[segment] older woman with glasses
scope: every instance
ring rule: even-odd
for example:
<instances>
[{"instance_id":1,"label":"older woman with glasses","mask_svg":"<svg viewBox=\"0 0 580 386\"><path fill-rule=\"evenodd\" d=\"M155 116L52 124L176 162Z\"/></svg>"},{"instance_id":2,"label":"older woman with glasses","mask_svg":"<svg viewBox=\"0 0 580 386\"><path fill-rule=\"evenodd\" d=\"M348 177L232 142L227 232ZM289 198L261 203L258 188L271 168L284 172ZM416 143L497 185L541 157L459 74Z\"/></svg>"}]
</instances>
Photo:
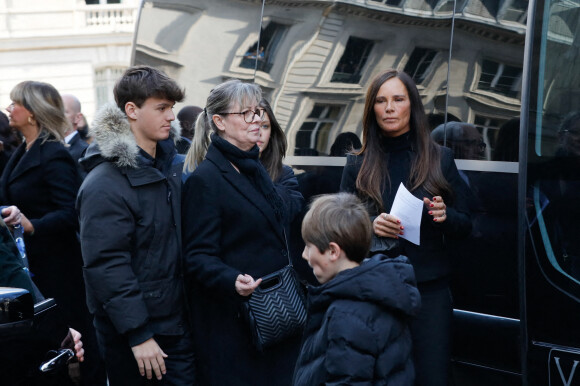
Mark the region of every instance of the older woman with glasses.
<instances>
[{"instance_id":1,"label":"older woman with glasses","mask_svg":"<svg viewBox=\"0 0 580 386\"><path fill-rule=\"evenodd\" d=\"M195 170L185 182L183 194L183 237L185 265L190 281L191 308L197 353L199 383L205 385L290 385L294 365L299 347L299 337L287 340L261 353L253 347L249 328L240 317L240 307L243 300L248 298L261 282L261 277L280 269L288 264L287 248L283 228L286 214L283 201L259 158L260 127L265 110L259 106L261 91L257 85L231 80L216 86L208 97L206 107L197 120L196 131L211 132L211 140L203 161L196 164ZM189 152L196 152L193 145Z\"/></svg>"}]
</instances>

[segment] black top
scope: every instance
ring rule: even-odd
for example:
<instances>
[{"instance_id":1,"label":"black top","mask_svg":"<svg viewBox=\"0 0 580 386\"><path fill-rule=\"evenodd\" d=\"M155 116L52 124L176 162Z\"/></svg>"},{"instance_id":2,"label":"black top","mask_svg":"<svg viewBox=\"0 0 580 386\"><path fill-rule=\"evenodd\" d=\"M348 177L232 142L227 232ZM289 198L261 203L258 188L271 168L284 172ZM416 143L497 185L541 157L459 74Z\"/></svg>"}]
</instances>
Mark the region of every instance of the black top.
<instances>
[{"instance_id":1,"label":"black top","mask_svg":"<svg viewBox=\"0 0 580 386\"><path fill-rule=\"evenodd\" d=\"M422 216L420 230L420 245L416 245L399 237L400 253L410 258L415 270L418 283L446 278L449 274L451 269L450 259L446 249L445 237L459 238L468 236L471 230L471 224L468 206L466 200L468 188L464 181L459 174L450 149L439 147L441 154L440 164L443 175L451 186L453 191L453 200L447 197L443 197L446 205L446 220L441 223L433 222L433 216L428 214L429 209L424 206ZM382 193L383 204L386 211L390 211L398 188L401 183L410 191L408 182L412 161L416 154L411 143L409 134L404 134L398 137L392 138L385 137L381 145L388 160L388 180ZM347 162L342 176L341 191L357 193L356 184L356 179L363 161L364 154L359 156L351 155L347 156ZM432 200L432 195L422 188L410 192L416 197L420 199L426 197ZM372 205L368 205L370 214L372 219L379 215Z\"/></svg>"}]
</instances>

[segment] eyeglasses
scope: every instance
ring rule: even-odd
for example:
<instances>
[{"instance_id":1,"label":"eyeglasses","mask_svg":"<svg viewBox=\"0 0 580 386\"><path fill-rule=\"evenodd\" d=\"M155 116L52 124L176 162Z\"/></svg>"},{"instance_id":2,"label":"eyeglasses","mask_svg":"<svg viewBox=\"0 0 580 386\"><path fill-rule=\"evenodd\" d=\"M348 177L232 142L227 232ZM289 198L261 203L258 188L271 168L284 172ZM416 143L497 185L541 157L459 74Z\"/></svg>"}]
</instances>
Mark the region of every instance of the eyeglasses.
<instances>
[{"instance_id":1,"label":"eyeglasses","mask_svg":"<svg viewBox=\"0 0 580 386\"><path fill-rule=\"evenodd\" d=\"M244 121L247 123L251 123L253 120L255 115L258 115L262 120L264 115L265 109L261 108L259 108L255 110L250 110L242 112L227 112L219 113L217 114L223 115L232 114L236 114L243 115Z\"/></svg>"}]
</instances>

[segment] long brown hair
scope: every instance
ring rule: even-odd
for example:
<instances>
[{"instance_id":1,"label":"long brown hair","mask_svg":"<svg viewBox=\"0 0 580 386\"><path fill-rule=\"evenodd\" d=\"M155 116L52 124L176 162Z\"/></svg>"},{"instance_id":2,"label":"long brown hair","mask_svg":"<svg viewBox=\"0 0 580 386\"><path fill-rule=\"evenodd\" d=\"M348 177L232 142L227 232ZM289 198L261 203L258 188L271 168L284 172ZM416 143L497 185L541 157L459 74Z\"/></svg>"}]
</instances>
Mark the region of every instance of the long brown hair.
<instances>
[{"instance_id":1,"label":"long brown hair","mask_svg":"<svg viewBox=\"0 0 580 386\"><path fill-rule=\"evenodd\" d=\"M286 153L287 147L287 142L285 134L273 113L273 111L270 105L266 99L262 98L259 104L265 111L270 121L271 133L269 143L260 156L260 161L266 169L272 180L275 182L280 175L282 170L282 161Z\"/></svg>"},{"instance_id":2,"label":"long brown hair","mask_svg":"<svg viewBox=\"0 0 580 386\"><path fill-rule=\"evenodd\" d=\"M360 195L371 200L379 211L384 211L384 205L381 194L388 180L388 158L381 146L382 131L377 122L374 110L375 100L381 86L387 81L396 77L403 83L408 93L411 107L410 118L410 138L415 156L412 161L408 184L409 191L413 191L421 187L425 189L429 194L442 196L448 200L452 199L452 189L444 177L440 165L440 150L438 146L431 138L427 119L419 93L411 77L405 73L391 69L378 74L372 81L367 91L363 119L363 136L362 149L355 154L364 156L360 171L356 180L356 187Z\"/></svg>"}]
</instances>

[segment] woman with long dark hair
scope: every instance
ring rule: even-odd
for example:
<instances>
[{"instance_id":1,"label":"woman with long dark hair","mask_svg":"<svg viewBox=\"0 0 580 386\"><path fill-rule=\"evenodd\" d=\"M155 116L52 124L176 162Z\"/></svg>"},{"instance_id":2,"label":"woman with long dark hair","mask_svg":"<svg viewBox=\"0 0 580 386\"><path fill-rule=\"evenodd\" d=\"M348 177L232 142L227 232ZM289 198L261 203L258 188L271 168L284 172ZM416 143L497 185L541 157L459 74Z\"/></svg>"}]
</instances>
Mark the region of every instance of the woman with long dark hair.
<instances>
[{"instance_id":1,"label":"woman with long dark hair","mask_svg":"<svg viewBox=\"0 0 580 386\"><path fill-rule=\"evenodd\" d=\"M395 70L388 70L376 75L367 91L363 119L363 143L360 151L348 156L341 183L341 190L356 193L366 202L373 221L374 238L373 247L375 251L392 249L386 253L406 255L411 261L415 270L422 301L421 313L411 324L417 385L446 385L448 381L452 308L449 281L451 270L450 257L446 251L446 238L465 237L470 233L471 225L467 205L463 198L467 188L459 174L450 150L439 146L431 139L427 118L417 89L412 79L406 73ZM416 197L424 202L420 228L420 244L416 245L400 237L405 231L405 224L397 217L389 213L398 188L401 183Z\"/></svg>"},{"instance_id":2,"label":"woman with long dark hair","mask_svg":"<svg viewBox=\"0 0 580 386\"><path fill-rule=\"evenodd\" d=\"M260 138L257 144L260 151L260 161L267 171L284 203L287 213L286 220L289 224L302 210L304 201L302 195L299 190L298 182L291 167L283 164L283 159L285 156L287 148L287 142L285 134L277 120L270 105L266 99L262 98L259 105L265 110L265 113L260 126Z\"/></svg>"}]
</instances>

